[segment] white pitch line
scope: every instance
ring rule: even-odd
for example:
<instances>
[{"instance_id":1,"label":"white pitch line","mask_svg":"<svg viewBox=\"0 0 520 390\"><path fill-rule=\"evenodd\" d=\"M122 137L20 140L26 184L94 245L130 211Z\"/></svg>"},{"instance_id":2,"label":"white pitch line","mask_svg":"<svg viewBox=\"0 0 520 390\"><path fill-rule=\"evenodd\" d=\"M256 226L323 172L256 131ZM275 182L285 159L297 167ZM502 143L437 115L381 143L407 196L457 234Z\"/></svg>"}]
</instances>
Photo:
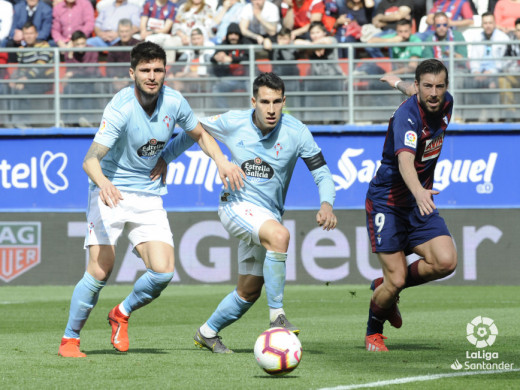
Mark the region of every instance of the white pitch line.
<instances>
[{"instance_id":1,"label":"white pitch line","mask_svg":"<svg viewBox=\"0 0 520 390\"><path fill-rule=\"evenodd\" d=\"M459 377L463 376L480 375L497 374L520 371L520 369L512 369L510 370L499 370L477 371L460 372L441 374L418 376L401 378L389 380L360 384L323 388L318 390L346 390L384 386L416 382L435 380L444 378Z\"/></svg>"}]
</instances>

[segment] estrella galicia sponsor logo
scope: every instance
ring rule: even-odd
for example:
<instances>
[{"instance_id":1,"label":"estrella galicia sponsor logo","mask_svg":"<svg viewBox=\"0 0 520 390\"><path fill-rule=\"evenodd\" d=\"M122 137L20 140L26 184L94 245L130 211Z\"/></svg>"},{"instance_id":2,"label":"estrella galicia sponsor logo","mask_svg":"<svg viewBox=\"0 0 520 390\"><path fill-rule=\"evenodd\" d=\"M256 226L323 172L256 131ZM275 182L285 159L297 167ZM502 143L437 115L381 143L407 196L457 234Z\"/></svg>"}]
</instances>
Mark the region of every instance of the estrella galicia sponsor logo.
<instances>
[{"instance_id":1,"label":"estrella galicia sponsor logo","mask_svg":"<svg viewBox=\"0 0 520 390\"><path fill-rule=\"evenodd\" d=\"M499 361L499 352L486 350L484 348L492 346L495 342L498 335L498 327L491 318L482 316L477 316L466 325L466 337L469 343L477 349L472 351L468 350L465 353L465 361L460 362L458 358L450 365L451 369L456 370L510 370L514 368L514 363L502 361Z\"/></svg>"},{"instance_id":2,"label":"estrella galicia sponsor logo","mask_svg":"<svg viewBox=\"0 0 520 390\"><path fill-rule=\"evenodd\" d=\"M255 182L264 182L270 180L274 175L274 169L267 163L260 158L255 156L255 159L251 160L244 161L241 166L242 170L243 170L250 181Z\"/></svg>"},{"instance_id":3,"label":"estrella galicia sponsor logo","mask_svg":"<svg viewBox=\"0 0 520 390\"><path fill-rule=\"evenodd\" d=\"M150 139L146 144L140 147L137 151L138 156L146 159L151 158L155 156L159 153L161 152L165 145L165 142L159 141L155 139Z\"/></svg>"},{"instance_id":4,"label":"estrella galicia sponsor logo","mask_svg":"<svg viewBox=\"0 0 520 390\"><path fill-rule=\"evenodd\" d=\"M68 158L66 154L62 152L54 153L50 151L45 151L38 157L31 157L28 163L21 162L14 165L10 164L8 160L4 159L0 161L0 183L1 188L6 189L16 188L17 189L34 189L38 188L39 180L39 175L48 193L55 194L61 191L65 191L69 186L69 182L64 170L67 168Z\"/></svg>"},{"instance_id":5,"label":"estrella galicia sponsor logo","mask_svg":"<svg viewBox=\"0 0 520 390\"><path fill-rule=\"evenodd\" d=\"M40 263L41 259L41 222L14 222L4 221L0 223L0 279L6 282L9 282Z\"/></svg>"}]
</instances>

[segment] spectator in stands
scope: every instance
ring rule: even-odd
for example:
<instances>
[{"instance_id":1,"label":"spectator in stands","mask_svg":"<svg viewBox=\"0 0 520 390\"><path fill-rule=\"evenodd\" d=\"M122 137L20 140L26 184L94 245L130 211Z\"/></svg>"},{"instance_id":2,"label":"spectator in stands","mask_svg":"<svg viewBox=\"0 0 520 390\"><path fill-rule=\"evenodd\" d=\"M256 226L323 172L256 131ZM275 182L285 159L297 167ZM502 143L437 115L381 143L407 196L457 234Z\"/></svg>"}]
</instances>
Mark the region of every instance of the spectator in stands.
<instances>
[{"instance_id":1,"label":"spectator in stands","mask_svg":"<svg viewBox=\"0 0 520 390\"><path fill-rule=\"evenodd\" d=\"M410 21L412 21L413 11L413 0L382 0L377 7L375 15L372 20L372 24L376 29L380 29L382 31L377 33L372 37L379 37L396 32L397 22L403 19ZM365 48L366 51L372 58L383 57L382 51L378 48ZM362 39L366 43L369 39ZM369 26L368 23L365 27Z\"/></svg>"},{"instance_id":2,"label":"spectator in stands","mask_svg":"<svg viewBox=\"0 0 520 390\"><path fill-rule=\"evenodd\" d=\"M520 0L501 0L497 2L494 10L494 14L496 22L497 28L509 35L513 39L518 39L515 36L515 20L520 17Z\"/></svg>"},{"instance_id":3,"label":"spectator in stands","mask_svg":"<svg viewBox=\"0 0 520 390\"><path fill-rule=\"evenodd\" d=\"M55 5L53 9L52 36L57 45L61 48L72 47L71 37L73 32L80 30L88 37L92 35L94 28L95 19L94 14L94 9L89 0L63 0Z\"/></svg>"},{"instance_id":4,"label":"spectator in stands","mask_svg":"<svg viewBox=\"0 0 520 390\"><path fill-rule=\"evenodd\" d=\"M489 12L482 14L482 25L483 31L476 35L472 41L468 51L468 56L470 60L470 69L474 77L466 79L466 87L480 89L496 89L498 85L497 76L502 71L505 64L503 59L507 50L507 44L493 44L493 42L503 42L509 40L508 35L496 28L495 16ZM497 91L483 92L476 94L472 93L467 96L466 104L483 104L487 106L495 105L499 104ZM486 122L491 119L498 120L496 116L492 118L487 116L487 109L482 109L479 121ZM498 110L492 110L496 114Z\"/></svg>"},{"instance_id":5,"label":"spectator in stands","mask_svg":"<svg viewBox=\"0 0 520 390\"><path fill-rule=\"evenodd\" d=\"M329 0L325 2L326 15L335 19L334 24L333 31L335 31L335 36L338 43L355 42L360 42L361 28L363 25L371 23L375 0ZM340 58L348 58L348 49L339 49L338 54Z\"/></svg>"},{"instance_id":6,"label":"spectator in stands","mask_svg":"<svg viewBox=\"0 0 520 390\"><path fill-rule=\"evenodd\" d=\"M128 51L109 51L107 57L107 64L109 65L115 63L124 63L124 66L107 66L107 70L106 73L108 77L114 79L111 92L117 92L130 84L131 80L128 73L130 66L130 54L131 48L141 41L132 37L132 21L129 19L121 19L118 24L118 36L119 40L112 47L128 47Z\"/></svg>"},{"instance_id":7,"label":"spectator in stands","mask_svg":"<svg viewBox=\"0 0 520 390\"><path fill-rule=\"evenodd\" d=\"M53 89L53 83L48 80L53 76L54 68L51 63L53 59L53 53L48 42L37 40L38 32L35 25L31 22L27 22L22 28L22 48L34 48L34 50L21 50L17 52L17 62L22 65L35 65L37 66L19 67L11 76L9 85L13 93L25 95L34 94L43 94ZM25 122L27 117L27 113L33 110L50 109L49 101L39 99L16 99L12 104L11 108L14 110L24 110L26 114L13 114L13 122L17 123L17 127L25 127ZM26 83L26 81L38 81L31 83Z\"/></svg>"},{"instance_id":8,"label":"spectator in stands","mask_svg":"<svg viewBox=\"0 0 520 390\"><path fill-rule=\"evenodd\" d=\"M239 24L245 42L249 43L262 45L265 38L275 39L276 33L281 29L280 20L280 12L278 7L270 1L264 0L251 0L251 3L246 4L242 11L241 20Z\"/></svg>"},{"instance_id":9,"label":"spectator in stands","mask_svg":"<svg viewBox=\"0 0 520 390\"><path fill-rule=\"evenodd\" d=\"M191 93L195 95L188 98L190 105L195 111L205 107L206 96L200 97L196 95L198 92L210 92L208 78L211 74L211 59L215 52L214 49L202 49L197 49L183 50L176 62L175 67L182 66L182 68L174 74L173 88L184 93ZM190 45L197 47L206 47L215 45L205 36L205 27L194 26L190 33ZM203 115L199 111L197 115Z\"/></svg>"},{"instance_id":10,"label":"spectator in stands","mask_svg":"<svg viewBox=\"0 0 520 390\"><path fill-rule=\"evenodd\" d=\"M455 29L451 28L448 16L443 12L436 12L433 17L434 34L430 35L424 42L437 42L440 44L433 46L425 46L422 52L422 58L435 58L441 60L447 66L447 61L450 56L450 47L447 45L443 45L442 42L447 42L451 41L458 42L465 42L465 39L462 33ZM456 45L454 48L454 55L457 67L459 71L463 69L467 70L466 60L468 55L467 45Z\"/></svg>"},{"instance_id":11,"label":"spectator in stands","mask_svg":"<svg viewBox=\"0 0 520 390\"><path fill-rule=\"evenodd\" d=\"M219 0L219 2L215 16L213 20L214 24L213 29L216 31L214 40L216 44L221 44L226 37L227 29L230 23L240 23L242 10L245 4L242 0Z\"/></svg>"},{"instance_id":12,"label":"spectator in stands","mask_svg":"<svg viewBox=\"0 0 520 390\"><path fill-rule=\"evenodd\" d=\"M249 54L247 48L236 47L232 49L218 49L210 60L213 64L213 73L218 77L223 79L215 83L212 89L213 93L228 93L237 90L247 90L247 80L237 80L236 77L243 77L247 76L249 71L248 66L241 63L249 60ZM231 23L228 28L226 38L221 45L243 45L244 43L239 25L235 23ZM226 97L216 95L215 100L216 106L221 109L229 109L228 101Z\"/></svg>"},{"instance_id":13,"label":"spectator in stands","mask_svg":"<svg viewBox=\"0 0 520 390\"><path fill-rule=\"evenodd\" d=\"M179 6L171 34L179 37L183 45L190 45L190 36L191 30L195 25L204 29L204 35L208 37L212 37L213 33L212 29L213 25L214 10L203 0L187 0L186 2Z\"/></svg>"},{"instance_id":14,"label":"spectator in stands","mask_svg":"<svg viewBox=\"0 0 520 390\"><path fill-rule=\"evenodd\" d=\"M147 0L143 7L140 20L140 32L139 39L153 42L165 48L169 48L166 52L167 56L167 63L173 63L175 60L176 52L170 48L180 46L182 42L180 38L170 34L176 17L177 7L174 3L169 0Z\"/></svg>"},{"instance_id":15,"label":"spectator in stands","mask_svg":"<svg viewBox=\"0 0 520 390\"><path fill-rule=\"evenodd\" d=\"M52 8L47 4L39 0L27 0L23 1L20 1L14 5L14 10L11 28L5 46L10 47L19 47L23 38L22 30L24 25L28 22L31 22L35 27L38 33L37 38L38 41L48 41L51 37L52 17Z\"/></svg>"},{"instance_id":16,"label":"spectator in stands","mask_svg":"<svg viewBox=\"0 0 520 390\"><path fill-rule=\"evenodd\" d=\"M293 40L297 38L304 39L309 39L309 35L308 32L310 28L311 22L321 22L325 14L325 3L321 0L282 0L281 7L281 11L283 19L283 26L291 30L292 30L291 37Z\"/></svg>"},{"instance_id":17,"label":"spectator in stands","mask_svg":"<svg viewBox=\"0 0 520 390\"><path fill-rule=\"evenodd\" d=\"M332 108L342 106L342 96L338 94L334 94L335 91L343 91L343 81L344 75L337 62L338 58L336 49L327 49L320 47L323 45L329 45L337 43L336 39L328 34L328 32L322 22L312 22L309 30L310 40L298 39L294 41L295 45L307 45L313 47L305 50L305 54L311 63L308 74L311 78L303 80L303 88L305 91L318 92L327 92L328 94L324 96L309 95L304 97L304 107L321 108L321 111L309 111L304 113L304 120L309 122L316 121L328 123L338 120L336 111L323 111L323 108ZM329 78L322 78L329 76Z\"/></svg>"},{"instance_id":18,"label":"spectator in stands","mask_svg":"<svg viewBox=\"0 0 520 390\"><path fill-rule=\"evenodd\" d=\"M62 98L62 107L66 110L73 110L78 111L64 114L63 119L66 124L74 126L92 127L91 122L95 121L99 114L87 113L88 110L99 108L98 100L89 96L100 94L96 89L97 84L92 81L77 81L74 79L93 79L101 76L97 65L98 55L98 51L71 51L65 54L65 62L68 64L64 79L69 81L65 86ZM71 36L72 48L80 49L87 47L87 37L81 30L77 30ZM81 97L70 97L67 95L84 95Z\"/></svg>"},{"instance_id":19,"label":"spectator in stands","mask_svg":"<svg viewBox=\"0 0 520 390\"><path fill-rule=\"evenodd\" d=\"M370 43L380 43L389 47L389 56L393 59L403 60L400 62L393 63L393 70L388 74L405 74L414 72L422 55L422 46L418 44L423 42L421 40L417 35L412 34L412 22L406 19L402 19L397 24L395 33L391 33L381 36L375 36L367 41ZM415 43L418 45L408 46L393 46L392 43L400 43L405 42ZM406 59L407 63L403 63Z\"/></svg>"},{"instance_id":20,"label":"spectator in stands","mask_svg":"<svg viewBox=\"0 0 520 390\"><path fill-rule=\"evenodd\" d=\"M126 0L114 0L101 9L95 21L94 31L96 36L87 39L87 44L91 46L101 47L114 45L119 39L117 30L119 21L123 19L131 20L132 34L140 32L140 9L136 4L130 3Z\"/></svg>"},{"instance_id":21,"label":"spectator in stands","mask_svg":"<svg viewBox=\"0 0 520 390\"><path fill-rule=\"evenodd\" d=\"M271 38L266 38L263 42L264 50L268 51L269 60L272 61L272 71L284 80L285 87L285 91L290 93L300 91L299 68L295 62L298 58L297 51L291 48L279 48L273 49ZM294 43L291 39L291 31L284 27L277 33L276 42L279 45L289 46ZM300 97L290 96L286 96L286 109L290 109L292 107L298 107L302 105L298 103ZM295 79L288 79L289 76ZM290 62L286 64L281 62Z\"/></svg>"},{"instance_id":22,"label":"spectator in stands","mask_svg":"<svg viewBox=\"0 0 520 390\"><path fill-rule=\"evenodd\" d=\"M510 90L514 88L520 88L520 44L515 43L509 45L506 54L507 57L513 57L513 59L506 64L506 68L504 70L505 75L499 77L498 82L501 90ZM510 106L506 108L505 120L508 121L515 119L516 108L511 106L518 105L513 92L511 91L505 91L501 93L501 104ZM515 33L514 40L520 41L520 18L515 19Z\"/></svg>"},{"instance_id":23,"label":"spectator in stands","mask_svg":"<svg viewBox=\"0 0 520 390\"><path fill-rule=\"evenodd\" d=\"M0 47L6 47L7 42L13 21L13 8L12 4L8 1L4 0L0 0Z\"/></svg>"},{"instance_id":24,"label":"spectator in stands","mask_svg":"<svg viewBox=\"0 0 520 390\"><path fill-rule=\"evenodd\" d=\"M375 15L372 20L372 24L386 33L390 30L390 32L396 32L397 22L403 19L410 21L412 21L414 7L412 0L382 0L377 7Z\"/></svg>"},{"instance_id":25,"label":"spectator in stands","mask_svg":"<svg viewBox=\"0 0 520 390\"><path fill-rule=\"evenodd\" d=\"M435 29L435 24L434 17L437 12L444 12L448 18L449 28L462 30L467 27L473 26L475 22L473 18L474 14L469 0L436 0L429 11L425 22L430 26L429 33L425 34L428 36L431 35Z\"/></svg>"}]
</instances>

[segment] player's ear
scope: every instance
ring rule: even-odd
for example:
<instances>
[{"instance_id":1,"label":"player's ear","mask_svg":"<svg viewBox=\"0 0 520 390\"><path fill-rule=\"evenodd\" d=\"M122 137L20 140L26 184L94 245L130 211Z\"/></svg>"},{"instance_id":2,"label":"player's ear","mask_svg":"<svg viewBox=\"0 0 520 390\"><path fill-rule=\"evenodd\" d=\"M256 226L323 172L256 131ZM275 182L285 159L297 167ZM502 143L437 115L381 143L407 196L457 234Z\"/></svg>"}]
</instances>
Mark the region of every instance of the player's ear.
<instances>
[{"instance_id":1,"label":"player's ear","mask_svg":"<svg viewBox=\"0 0 520 390\"><path fill-rule=\"evenodd\" d=\"M286 101L286 96L283 96L282 105L284 107L285 107Z\"/></svg>"},{"instance_id":2,"label":"player's ear","mask_svg":"<svg viewBox=\"0 0 520 390\"><path fill-rule=\"evenodd\" d=\"M256 108L256 101L255 97L252 97L251 99L251 103L253 108Z\"/></svg>"},{"instance_id":3,"label":"player's ear","mask_svg":"<svg viewBox=\"0 0 520 390\"><path fill-rule=\"evenodd\" d=\"M135 82L135 75L134 70L133 68L129 68L129 74L133 81L134 80Z\"/></svg>"}]
</instances>

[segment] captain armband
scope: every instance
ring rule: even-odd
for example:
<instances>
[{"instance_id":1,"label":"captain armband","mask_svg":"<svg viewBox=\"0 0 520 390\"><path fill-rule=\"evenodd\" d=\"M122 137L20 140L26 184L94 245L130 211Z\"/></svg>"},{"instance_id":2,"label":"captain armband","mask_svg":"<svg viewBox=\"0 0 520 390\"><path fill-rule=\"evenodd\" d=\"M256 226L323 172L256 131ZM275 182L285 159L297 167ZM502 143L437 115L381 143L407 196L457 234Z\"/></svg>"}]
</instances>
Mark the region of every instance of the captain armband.
<instances>
[{"instance_id":1,"label":"captain armband","mask_svg":"<svg viewBox=\"0 0 520 390\"><path fill-rule=\"evenodd\" d=\"M303 158L304 161L310 171L316 170L317 169L327 164L326 163L326 162L321 151L319 153L311 157L307 158Z\"/></svg>"}]
</instances>

